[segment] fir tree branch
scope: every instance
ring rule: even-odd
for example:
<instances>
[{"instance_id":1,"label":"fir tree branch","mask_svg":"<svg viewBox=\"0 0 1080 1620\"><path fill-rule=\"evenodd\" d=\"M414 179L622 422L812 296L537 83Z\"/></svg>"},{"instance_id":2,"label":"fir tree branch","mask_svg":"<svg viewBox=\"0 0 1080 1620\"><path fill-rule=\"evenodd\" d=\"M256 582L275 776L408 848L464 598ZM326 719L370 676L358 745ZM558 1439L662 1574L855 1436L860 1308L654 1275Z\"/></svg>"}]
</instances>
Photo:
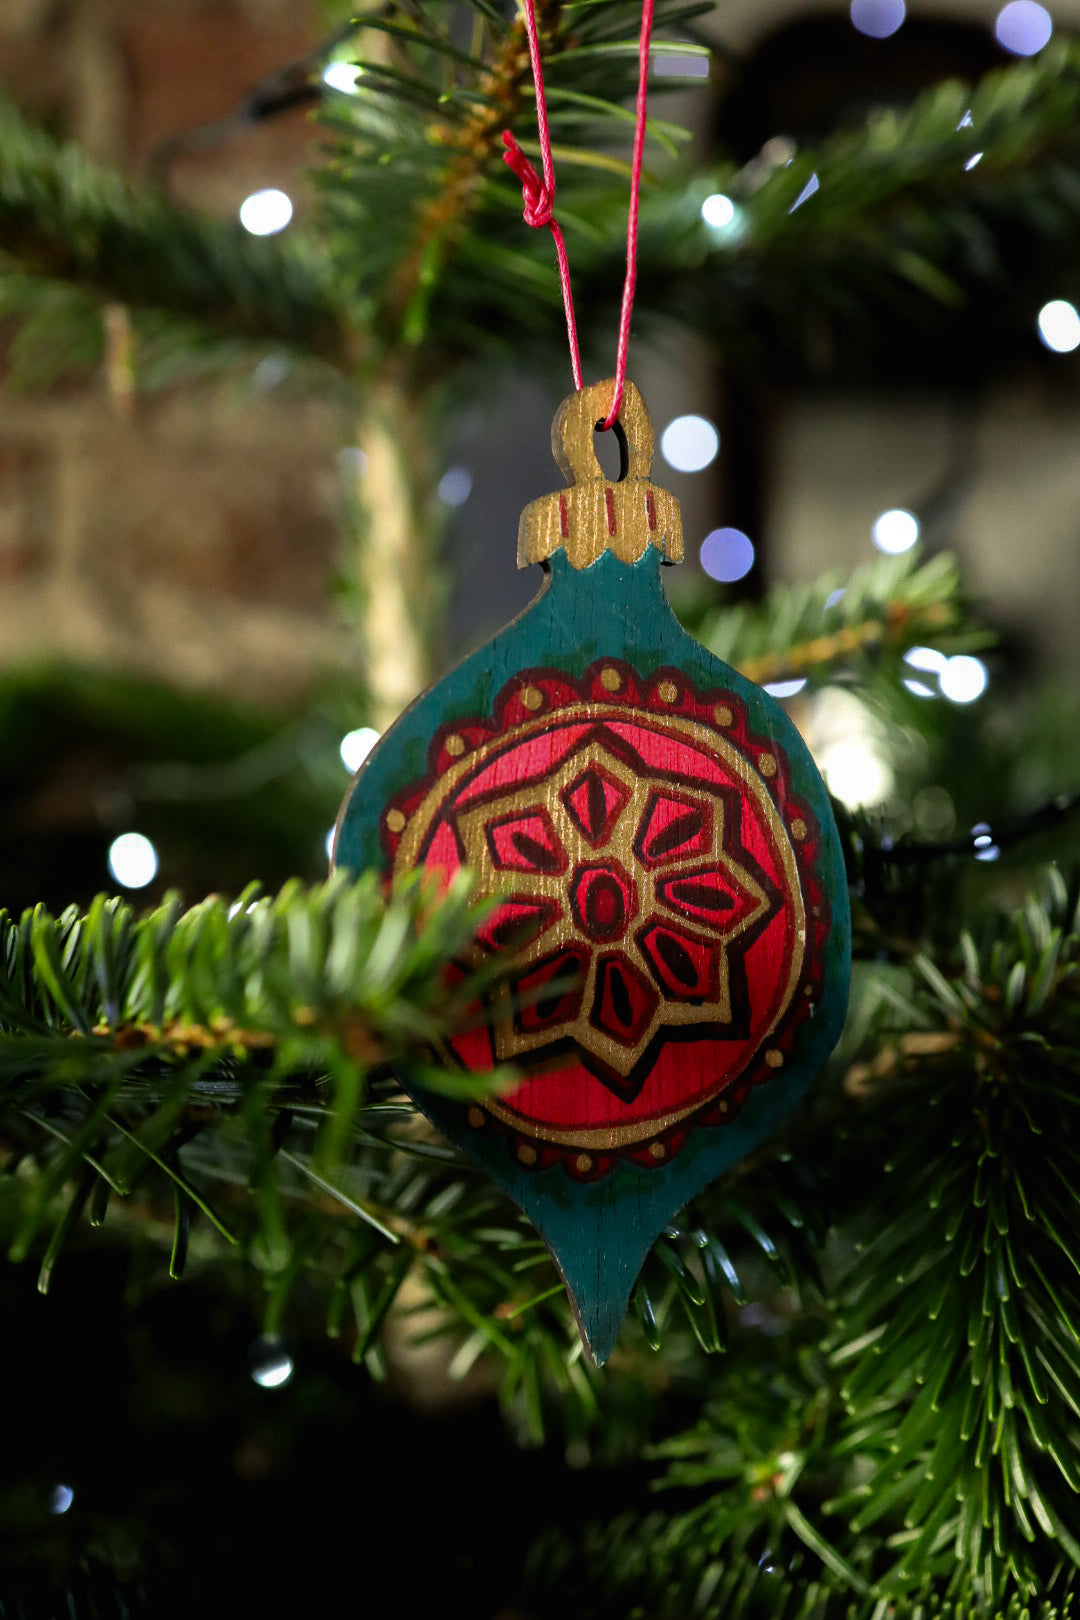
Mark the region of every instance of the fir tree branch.
<instances>
[{"instance_id":1,"label":"fir tree branch","mask_svg":"<svg viewBox=\"0 0 1080 1620\"><path fill-rule=\"evenodd\" d=\"M473 1093L488 1080L442 1072L428 1054L493 975L489 966L452 989L445 981L446 962L469 949L480 915L461 883L439 902L414 878L383 899L375 875L354 884L339 877L311 892L292 884L273 901L246 892L232 907L214 897L184 914L175 897L141 918L122 902L99 897L84 916L72 909L56 920L39 906L16 921L0 913L0 1119L10 1150L41 1158L42 1167L12 1249L25 1256L65 1184L76 1178L75 1207L68 1203L43 1261L43 1287L61 1243L97 1182L126 1198L153 1169L174 1183L180 1216L193 1203L231 1240L235 1229L191 1179L193 1173L227 1185L238 1147L261 1194L255 1226L275 1225L281 1190L273 1163L295 1122L305 1122L306 1154L279 1160L391 1240L410 1228L406 1214L341 1189L327 1179L351 1155L356 1137L386 1152L383 1129L410 1121L413 1111L386 1107L396 1088L386 1069L394 1061L430 1089ZM430 1156L441 1165L449 1155L431 1147Z\"/></svg>"},{"instance_id":2,"label":"fir tree branch","mask_svg":"<svg viewBox=\"0 0 1080 1620\"><path fill-rule=\"evenodd\" d=\"M485 14L499 83L489 87L491 68L404 13L395 34L392 16L367 23L392 35L399 68L368 60L353 96L327 96L323 110L332 150L317 177L323 204L310 236L251 240L235 229L191 217L32 129L8 104L0 114L0 251L16 270L175 318L217 334L296 347L351 373L389 353L414 356L425 378L458 353L551 360L561 353L559 291L546 243L522 224L517 194L497 157L497 131L513 105L526 114L524 62L515 28ZM755 373L767 344L772 374L810 367L831 338L856 338L869 355L873 333L946 314L957 332L964 308L980 320L980 292L1001 293L1073 261L1078 208L1080 47L1066 43L988 75L973 89L954 82L925 93L905 111L876 115L768 176L715 163L700 172L666 163L663 184L643 188L637 305L640 316L679 320L721 344L730 373ZM593 151L621 137L627 42L637 21L634 7L596 2L575 7L572 31L552 22L551 115L555 146ZM626 186L600 169L567 163L560 169L560 199L583 338L595 344L613 319L621 288ZM729 190L739 210L732 228L716 232L699 217L702 198L719 187ZM656 21L678 26L689 10L671 0ZM820 189L797 209L791 205L814 174ZM983 157L967 170L974 138ZM797 265L799 298L789 293Z\"/></svg>"},{"instance_id":3,"label":"fir tree branch","mask_svg":"<svg viewBox=\"0 0 1080 1620\"><path fill-rule=\"evenodd\" d=\"M417 1060L466 1012L492 971L471 975L470 988L451 988L443 982L445 963L468 948L483 910L470 905L468 883L459 883L438 903L418 876L398 885L390 902L383 901L376 873L353 883L338 876L319 889L290 884L272 901L249 889L232 906L215 896L184 913L176 896L139 918L126 902L99 896L83 916L72 907L56 920L41 906L15 920L0 912L0 1082L23 1087L36 1074L43 1086L78 1087L86 1074L100 1075L114 1057L124 1074L145 1061L147 1071L201 1054L216 1062L270 1057L279 1075L342 1060L360 1073L380 1062ZM233 1092L240 1087L225 1080L197 1081L194 1091Z\"/></svg>"},{"instance_id":4,"label":"fir tree branch","mask_svg":"<svg viewBox=\"0 0 1080 1620\"><path fill-rule=\"evenodd\" d=\"M480 184L501 157L501 131L512 124L523 96L531 87L531 69L526 29L520 15L509 29L490 69L483 75L476 92L477 105L461 127L435 126L429 138L452 155L436 181L434 192L421 209L409 243L394 274L383 305L383 319L394 333L408 324L408 315L418 297L433 250L437 247L440 259L444 258L475 199ZM563 0L538 0L534 11L543 57L559 49Z\"/></svg>"},{"instance_id":5,"label":"fir tree branch","mask_svg":"<svg viewBox=\"0 0 1080 1620\"><path fill-rule=\"evenodd\" d=\"M742 604L683 616L713 653L759 684L805 679L819 685L841 677L864 677L883 670L898 677L904 653L914 644L927 643L948 652L984 647L992 637L971 625L954 558L945 553L926 561L914 550L897 557L876 559L846 574L828 574L808 584L774 586L762 604Z\"/></svg>"},{"instance_id":6,"label":"fir tree branch","mask_svg":"<svg viewBox=\"0 0 1080 1620\"><path fill-rule=\"evenodd\" d=\"M166 312L221 334L291 345L339 366L351 367L360 355L355 334L349 336L324 263L307 242L252 239L241 228L194 216L147 189L141 189L30 124L9 101L0 99L0 256L24 274L85 289L105 299Z\"/></svg>"},{"instance_id":7,"label":"fir tree branch","mask_svg":"<svg viewBox=\"0 0 1080 1620\"><path fill-rule=\"evenodd\" d=\"M1051 870L1046 894L992 929L982 949L965 937L960 971L924 959L906 1007L893 996L906 1028L923 1028L926 1038L894 1053L868 1094L884 1141L894 1143L881 1190L872 1194L865 1224L878 1235L852 1270L845 1287L844 1333L835 1358L845 1371L849 1445L874 1466L872 1478L835 1502L857 1534L901 1516L895 1562L878 1578L881 1592L898 1595L930 1575L955 1596L972 1590L985 1602L1044 1592L1052 1558L1080 1564L1075 1527L1080 1478L1080 1237L1077 1224L1075 1130L1080 920L1075 896ZM903 1207L893 1204L890 1188L903 1182Z\"/></svg>"}]
</instances>

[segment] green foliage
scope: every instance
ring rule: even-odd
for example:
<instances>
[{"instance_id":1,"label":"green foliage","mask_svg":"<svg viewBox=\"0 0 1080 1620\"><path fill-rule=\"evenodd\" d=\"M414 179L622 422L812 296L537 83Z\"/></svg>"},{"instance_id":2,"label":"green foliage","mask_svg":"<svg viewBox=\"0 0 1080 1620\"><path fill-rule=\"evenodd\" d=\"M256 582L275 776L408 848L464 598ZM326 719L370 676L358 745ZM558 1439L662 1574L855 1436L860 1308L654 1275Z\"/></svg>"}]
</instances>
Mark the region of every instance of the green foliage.
<instances>
[{"instance_id":1,"label":"green foliage","mask_svg":"<svg viewBox=\"0 0 1080 1620\"><path fill-rule=\"evenodd\" d=\"M1077 985L1080 980L1080 911L1077 896L1052 869L1044 887L1013 915L987 914L981 944L965 934L957 960L918 958L899 979L879 979L879 1015L861 1014L866 1062L848 1067L791 1128L787 1154L744 1168L737 1195L758 1197L786 1164L803 1170L800 1207L817 1211L811 1231L826 1283L799 1301L758 1286L759 1305L728 1310L731 1346L718 1377L694 1381L707 1400L697 1419L651 1449L669 1511L595 1525L575 1547L557 1539L539 1546L531 1575L540 1596L573 1593L580 1612L592 1615L912 1616L1066 1614L1077 1581L1080 1475L1080 1248L1076 1236Z\"/></svg>"},{"instance_id":2,"label":"green foliage","mask_svg":"<svg viewBox=\"0 0 1080 1620\"><path fill-rule=\"evenodd\" d=\"M814 368L812 349L828 333L858 337L873 354L897 319L924 321L947 310L952 336L962 330L958 318L984 288L1003 298L1027 278L1046 277L1049 254L1060 265L1068 254L1080 195L1076 182L1080 55L1075 42L1060 42L1036 57L987 74L974 87L950 80L922 93L908 108L874 111L863 128L843 130L817 148L802 151L758 187L755 172L718 176L740 206L736 224L717 244L709 260L723 287L738 266L755 271L753 291L715 297L715 316L702 307L694 312L747 360L778 345ZM997 306L998 337L1009 318L1007 301ZM814 175L820 189L792 209ZM965 167L976 150L982 154L975 168Z\"/></svg>"},{"instance_id":3,"label":"green foliage","mask_svg":"<svg viewBox=\"0 0 1080 1620\"><path fill-rule=\"evenodd\" d=\"M405 365L419 386L462 357L550 365L563 351L560 298L547 236L522 225L519 186L501 162L501 130L508 125L535 157L535 119L520 26L477 0L463 39L457 12L394 5L358 18L350 54L363 70L353 94L323 93L324 155L315 173L322 204L306 230L254 240L236 226L198 218L108 171L29 124L9 102L0 105L0 247L6 267L3 301L29 321L18 362L29 377L46 378L68 364L45 316L60 315L76 361L91 362L101 343L95 300L121 301L133 310L149 356L144 380L173 375L185 350L196 363L229 361L253 343L307 353L353 376ZM953 81L924 93L907 109L883 111L770 173L719 162L692 168L683 131L663 123L655 94L642 214L636 310L641 323L679 321L721 345L732 374L757 372L767 351L770 374L815 367L814 354L833 337L865 344L898 317L925 322L946 311L955 332L964 309L1072 262L1078 209L1080 48L1064 42L985 76L974 89ZM638 10L629 0L546 1L540 8L559 197L586 346L612 329L621 292L630 127L626 104L635 83ZM656 51L689 49L684 36L705 6L669 0L658 8ZM701 222L700 203L720 187L738 204L733 226L717 231ZM972 126L956 127L969 109L982 158L971 172ZM814 174L821 187L793 212L791 206Z\"/></svg>"},{"instance_id":4,"label":"green foliage","mask_svg":"<svg viewBox=\"0 0 1080 1620\"><path fill-rule=\"evenodd\" d=\"M236 892L255 878L269 890L296 875L313 880L325 873L324 839L341 797L340 737L355 721L358 705L329 696L295 711L269 712L210 694L187 691L117 672L44 664L20 667L0 674L0 902L12 913L43 899L47 905L88 904L105 877L107 846L125 826L137 825L156 846L161 861L159 883L193 897L211 891Z\"/></svg>"},{"instance_id":5,"label":"green foliage","mask_svg":"<svg viewBox=\"0 0 1080 1620\"><path fill-rule=\"evenodd\" d=\"M36 324L57 296L49 286L61 283L90 295L163 312L227 337L277 341L326 358L341 358L341 319L332 299L326 271L308 241L253 239L236 224L226 225L191 215L154 191L139 188L30 124L8 100L0 100L0 264L15 275L3 290L6 307L31 307ZM75 325L80 306L69 296L63 303L68 331ZM22 342L38 344L42 335L36 328ZM93 354L84 340L77 351L83 360Z\"/></svg>"},{"instance_id":6,"label":"green foliage","mask_svg":"<svg viewBox=\"0 0 1080 1620\"><path fill-rule=\"evenodd\" d=\"M390 350L434 347L475 356L517 350L522 339L549 337L561 308L558 280L551 274L549 240L522 225L520 185L502 164L501 131L509 126L537 162L536 115L521 19L475 3L470 37L463 43L455 14L402 8L361 18L354 49L362 72L354 94L327 99L322 117L331 137L330 161L319 174L331 251L356 275L356 242L365 243L359 282L371 302L371 331ZM577 6L543 0L537 8L560 193L559 217L574 241L574 270L579 299L601 295L609 311L617 307L622 275L603 288L587 289L590 262L625 234L628 166L610 153L628 149L633 123L623 103L636 89L639 8L627 0ZM657 7L655 52L672 49L662 34L709 9L683 0L665 0ZM653 119L649 131L669 162L687 135Z\"/></svg>"},{"instance_id":7,"label":"green foliage","mask_svg":"<svg viewBox=\"0 0 1080 1620\"><path fill-rule=\"evenodd\" d=\"M175 895L141 918L120 900L0 918L0 1214L13 1258L34 1257L43 1291L73 1245L142 1239L174 1277L243 1252L269 1333L316 1304L331 1334L373 1378L388 1373L397 1343L444 1348L450 1383L476 1380L495 1395L522 1445L564 1444L576 1466L646 1461L662 1507L538 1546L527 1612L787 1620L1066 1620L1080 1559L1080 1243L1077 1220L1080 925L1075 892L1052 870L1044 894L1019 905L1003 878L1004 912L961 936L955 869L897 862L863 817L846 826L857 905L858 994L842 1052L787 1130L682 1213L648 1258L620 1344L603 1376L587 1368L551 1257L521 1216L430 1132L399 1090L401 1077L459 1094L487 1083L432 1058L497 969L448 985L445 963L467 957L479 913L461 888L438 903L415 882L384 895L374 877L183 907ZM431 383L463 359L547 363L564 353L548 237L521 224L519 188L500 161L504 125L534 154L534 114L520 24L483 0L461 9L391 5L356 20L357 94L324 93L318 208L304 231L257 241L120 179L0 105L0 314L18 321L16 378L43 381L101 360L103 301L133 311L142 383L269 345L402 390L417 442ZM731 375L813 369L813 345L874 330L887 317L962 319L986 291L1019 287L1074 259L1080 199L1080 48L1066 43L965 86L947 84L796 156L788 168L694 166L680 130L652 121L636 306L643 320L678 320L723 348ZM844 684L905 724L902 654L917 641L951 652L981 646L950 559L906 557L772 595L763 607L694 610L701 639L759 680ZM583 328L612 330L621 283L638 7L627 0L540 1L560 201ZM198 801L198 771L220 772L278 745L255 726L201 752L183 789ZM704 225L700 202L721 187L737 205L729 229ZM141 776L145 802L169 793L171 763L155 753ZM666 0L657 26L682 35L702 8ZM0 698L31 741L48 706L15 711ZM941 704L918 735L946 727Z\"/></svg>"},{"instance_id":8,"label":"green foliage","mask_svg":"<svg viewBox=\"0 0 1080 1620\"><path fill-rule=\"evenodd\" d=\"M198 1209L229 1242L239 1241L238 1225L202 1189L202 1171L219 1182L228 1203L245 1180L257 1196L239 1212L246 1236L272 1270L280 1270L288 1250L282 1196L313 1189L394 1245L400 1241L389 1220L352 1185L332 1181L358 1136L385 1152L400 1151L393 1129L412 1118L386 1074L391 1061L431 1088L475 1092L479 1081L442 1069L424 1055L465 1013L493 973L478 971L450 988L444 966L470 942L479 915L461 882L440 902L418 879L400 885L387 902L373 874L355 885L338 876L314 891L291 885L272 901L246 891L232 906L215 897L184 913L176 896L140 918L124 902L99 896L84 915L73 908L57 919L40 906L15 920L0 912L0 1108L13 1173L26 1155L39 1163L11 1253L22 1259L40 1233L51 1228L39 1279L46 1290L56 1256L88 1202L92 1224L101 1225L112 1193L128 1199L148 1179L165 1178L175 1197L171 1270L182 1271L191 1214ZM419 1143L411 1151L445 1159L447 1151ZM400 1214L410 1206L406 1197L386 1207Z\"/></svg>"},{"instance_id":9,"label":"green foliage","mask_svg":"<svg viewBox=\"0 0 1080 1620\"><path fill-rule=\"evenodd\" d=\"M880 672L890 676L895 690L903 655L913 644L930 644L948 653L984 647L994 638L971 624L954 557L943 553L927 561L915 549L899 556L876 558L845 575L828 573L812 582L774 586L760 604L741 603L684 614L698 638L717 656L760 683L804 678L818 685L839 679L869 685L871 676Z\"/></svg>"},{"instance_id":10,"label":"green foliage","mask_svg":"<svg viewBox=\"0 0 1080 1620\"><path fill-rule=\"evenodd\" d=\"M1008 1582L1027 1595L1046 1590L1046 1542L1054 1542L1064 1561L1080 1565L1075 1503L1080 1484L1080 1299L1076 1223L1076 1033L1080 927L1075 898L1052 870L1047 894L998 924L982 951L965 935L962 971L949 974L929 959L919 959L910 998L890 997L903 1022L896 1073L885 1072L874 1114L892 1148L874 1208L876 1234L845 1282L837 1362L846 1367L844 1393L861 1454L875 1465L872 1480L837 1501L857 1532L899 1515L894 1562L882 1579L882 1590L894 1592L927 1573L946 1581L951 1595L973 1590L989 1603Z\"/></svg>"}]
</instances>

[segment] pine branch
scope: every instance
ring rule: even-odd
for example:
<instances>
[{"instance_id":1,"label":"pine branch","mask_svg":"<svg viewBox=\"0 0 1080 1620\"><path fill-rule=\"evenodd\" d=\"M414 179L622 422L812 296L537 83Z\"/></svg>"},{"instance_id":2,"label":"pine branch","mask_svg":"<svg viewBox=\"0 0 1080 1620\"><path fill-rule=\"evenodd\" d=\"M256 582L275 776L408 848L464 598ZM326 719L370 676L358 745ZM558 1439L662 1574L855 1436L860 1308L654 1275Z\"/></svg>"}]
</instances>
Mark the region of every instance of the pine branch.
<instances>
[{"instance_id":1,"label":"pine branch","mask_svg":"<svg viewBox=\"0 0 1080 1620\"><path fill-rule=\"evenodd\" d=\"M896 1559L878 1583L882 1593L900 1593L929 1575L957 1596L971 1591L990 1603L1008 1589L1030 1596L1043 1591L1055 1558L1080 1566L1077 1514L1080 1473L1080 1243L1077 1231L1075 1128L1080 924L1076 898L1052 870L1047 895L995 927L981 950L966 936L960 972L924 960L909 998L891 997L909 1033L869 1081L882 1141L894 1144L883 1185L866 1210L866 1226L878 1233L845 1285L844 1340L836 1360L846 1372L849 1446L874 1467L870 1480L834 1503L858 1534L901 1517ZM897 1209L891 1188L903 1185L903 1205Z\"/></svg>"},{"instance_id":2,"label":"pine branch","mask_svg":"<svg viewBox=\"0 0 1080 1620\"><path fill-rule=\"evenodd\" d=\"M450 154L449 162L436 182L436 189L421 209L413 230L413 237L396 270L384 301L383 318L393 333L410 324L409 315L422 291L433 251L446 255L485 175L501 158L501 131L513 122L524 92L531 88L531 69L525 24L519 16L505 35L493 65L475 90L477 105L460 127L436 126L430 138ZM559 47L562 0L541 0L536 7L537 29L544 57Z\"/></svg>"},{"instance_id":3,"label":"pine branch","mask_svg":"<svg viewBox=\"0 0 1080 1620\"><path fill-rule=\"evenodd\" d=\"M242 229L192 215L90 160L76 147L62 145L23 118L10 101L0 100L0 256L24 275L77 287L98 297L165 312L219 334L291 345L337 365L351 366L360 356L356 335L349 336L324 264L308 241L252 239Z\"/></svg>"},{"instance_id":4,"label":"pine branch","mask_svg":"<svg viewBox=\"0 0 1080 1620\"><path fill-rule=\"evenodd\" d=\"M450 25L402 8L399 17L370 23L374 44L359 36L356 93L329 101L323 115L332 139L331 158L319 177L324 204L323 227L336 259L371 299L375 337L402 360L414 355L418 377L458 355L516 347L520 320L538 336L561 306L558 282L550 273L550 244L522 223L520 188L501 161L501 130L513 126L526 149L535 152L536 129L524 28L480 6L472 49L464 52L451 36ZM626 168L604 149L629 143L624 100L635 87L639 9L629 0L594 0L567 8L561 0L545 0L538 8L550 111L567 211L595 221L594 204L602 197L617 236L624 237L627 194ZM657 34L706 8L665 0L656 11ZM686 136L655 121L653 131L669 150ZM363 261L357 264L356 243L363 243ZM673 48L658 37L655 51Z\"/></svg>"},{"instance_id":5,"label":"pine branch","mask_svg":"<svg viewBox=\"0 0 1080 1620\"><path fill-rule=\"evenodd\" d=\"M761 685L802 679L821 685L838 678L866 680L881 671L895 682L901 673L903 655L912 645L926 643L948 653L984 647L992 637L971 625L954 558L945 553L925 562L914 549L898 557L879 557L845 575L829 573L808 584L773 586L764 603L735 605L682 616L713 653Z\"/></svg>"},{"instance_id":6,"label":"pine branch","mask_svg":"<svg viewBox=\"0 0 1080 1620\"><path fill-rule=\"evenodd\" d=\"M357 1134L389 1153L384 1128L409 1122L413 1111L396 1103L390 1063L432 1088L473 1094L486 1081L441 1070L428 1055L442 1034L465 1016L492 969L448 987L444 965L469 946L480 915L460 883L438 904L421 881L409 880L384 902L374 874L356 884L337 878L316 891L291 885L272 901L246 893L231 907L215 897L184 914L175 897L139 919L125 903L100 897L83 917L74 908L56 920L40 906L15 921L0 913L0 1117L13 1153L32 1153L43 1164L13 1249L24 1256L67 1182L77 1183L42 1262L42 1283L87 1198L127 1197L147 1176L160 1171L177 1191L178 1223L195 1204L227 1238L234 1228L192 1181L192 1170L229 1185L239 1154L262 1198L255 1225L280 1225L276 1159L391 1242L408 1230L407 1212L379 1208L327 1180L347 1161ZM284 1154L284 1143L297 1119L304 1156Z\"/></svg>"},{"instance_id":7,"label":"pine branch","mask_svg":"<svg viewBox=\"0 0 1080 1620\"><path fill-rule=\"evenodd\" d=\"M418 379L463 355L552 363L562 352L561 301L545 235L523 226L518 189L500 161L496 132L517 107L516 131L528 148L534 134L517 28L479 5L476 50L463 50L439 24L404 7L364 21L358 40L380 35L390 45L364 53L355 95L325 94L323 115L331 148L318 176L323 206L308 235L252 240L235 228L193 218L32 129L8 104L0 110L0 251L15 270L185 322L192 345L196 326L240 340L286 344L351 373L389 355L413 358ZM877 115L764 177L759 164L738 173L719 162L699 172L658 153L681 149L682 134L651 120L655 143L643 193L637 304L640 319L677 320L720 343L731 373L754 374L767 350L771 373L814 366L833 338L854 338L870 352L873 332L947 314L953 332L965 307L978 319L981 292L1014 292L1026 279L1075 262L1075 229L1080 208L1080 46L1062 44L988 75L973 89L952 82L925 93L906 111ZM601 343L615 318L621 288L628 183L612 153L629 142L623 98L632 91L637 8L598 0L574 7L570 26L552 0L548 89L559 176L559 215L567 236L580 322L586 342ZM699 217L702 199L722 187L738 207L732 226L717 232ZM684 28L700 8L671 0L658 12L657 27ZM792 207L814 175L818 190Z\"/></svg>"},{"instance_id":8,"label":"pine branch","mask_svg":"<svg viewBox=\"0 0 1080 1620\"><path fill-rule=\"evenodd\" d=\"M849 1586L830 1573L814 1571L803 1549L757 1539L724 1556L703 1539L695 1539L665 1515L655 1512L647 1515L627 1514L614 1521L587 1524L574 1543L566 1536L544 1535L531 1550L525 1588L526 1611L537 1620L552 1620L568 1611L589 1615L591 1620L682 1620L690 1614L699 1620L826 1620L1069 1620L1076 1613L1070 1594L1031 1603L1016 1597L999 1606L953 1601L930 1592L902 1602L853 1597Z\"/></svg>"}]
</instances>

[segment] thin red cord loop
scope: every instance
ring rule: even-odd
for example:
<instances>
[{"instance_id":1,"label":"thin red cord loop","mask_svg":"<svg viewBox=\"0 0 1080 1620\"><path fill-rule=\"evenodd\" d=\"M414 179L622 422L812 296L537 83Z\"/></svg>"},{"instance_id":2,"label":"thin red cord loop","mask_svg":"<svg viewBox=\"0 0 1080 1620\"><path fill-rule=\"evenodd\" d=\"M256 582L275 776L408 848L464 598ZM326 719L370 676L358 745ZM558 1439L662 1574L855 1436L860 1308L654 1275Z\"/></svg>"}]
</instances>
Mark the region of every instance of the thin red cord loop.
<instances>
[{"instance_id":1,"label":"thin red cord loop","mask_svg":"<svg viewBox=\"0 0 1080 1620\"><path fill-rule=\"evenodd\" d=\"M554 218L555 179L538 36L533 0L524 0L526 29L533 77L543 172L543 182L509 130L503 132L504 160L522 182L525 207L524 216L526 223L536 228L550 227L557 257L575 388L580 391L583 385L568 258L561 230Z\"/></svg>"},{"instance_id":2,"label":"thin red cord loop","mask_svg":"<svg viewBox=\"0 0 1080 1620\"><path fill-rule=\"evenodd\" d=\"M524 203L524 220L534 228L549 227L552 233L559 270L574 382L577 390L582 389L582 375L567 252L561 230L553 215L555 184L549 144L541 146L545 153L545 169L550 171L550 179L543 182L510 131L504 131L502 139L506 148L503 159L522 183Z\"/></svg>"},{"instance_id":3,"label":"thin red cord loop","mask_svg":"<svg viewBox=\"0 0 1080 1620\"><path fill-rule=\"evenodd\" d=\"M543 180L529 161L510 131L503 131L504 160L522 184L525 222L534 228L551 228L558 263L575 388L580 391L583 385L567 253L560 228L554 218L555 177L533 0L522 0L533 76ZM618 417L624 392L629 339L637 270L638 205L646 129L647 76L655 0L643 0L642 24L639 40L639 73L627 237L626 270L620 316L614 393L609 415L598 427L610 431Z\"/></svg>"},{"instance_id":4,"label":"thin red cord loop","mask_svg":"<svg viewBox=\"0 0 1080 1620\"><path fill-rule=\"evenodd\" d=\"M647 121L646 112L650 42L654 11L654 0L644 0L639 45L639 74L627 233L626 271L620 317L614 394L609 414L602 425L604 431L610 430L618 417L624 392L631 321L636 284L639 196Z\"/></svg>"}]
</instances>

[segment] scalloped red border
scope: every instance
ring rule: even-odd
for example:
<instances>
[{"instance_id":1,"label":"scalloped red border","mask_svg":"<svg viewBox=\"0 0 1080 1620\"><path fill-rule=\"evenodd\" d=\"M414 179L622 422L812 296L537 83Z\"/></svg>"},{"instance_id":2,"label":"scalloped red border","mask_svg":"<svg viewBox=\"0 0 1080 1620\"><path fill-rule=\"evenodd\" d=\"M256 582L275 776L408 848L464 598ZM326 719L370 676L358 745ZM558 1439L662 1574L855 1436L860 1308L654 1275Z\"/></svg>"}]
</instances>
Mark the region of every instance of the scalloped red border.
<instances>
[{"instance_id":1,"label":"scalloped red border","mask_svg":"<svg viewBox=\"0 0 1080 1620\"><path fill-rule=\"evenodd\" d=\"M392 868L403 833L387 827L387 812L396 808L408 822L440 778L463 758L459 748L451 753L446 746L450 737L461 738L469 754L521 725L557 715L561 709L594 703L698 721L728 740L757 773L786 827L803 820L807 835L790 839L807 907L808 939L799 986L782 1023L770 1034L766 1047L790 1053L799 1027L812 1014L824 988L823 957L832 919L828 896L816 870L821 848L820 826L809 805L792 791L790 764L779 742L751 731L746 704L731 690L719 687L702 692L677 667L663 666L643 677L626 661L608 657L595 660L578 679L556 669L540 667L518 671L495 697L492 717L448 719L438 726L429 746L426 775L386 801L379 821L387 868ZM517 1131L483 1110L483 1124L476 1127L504 1137L522 1169L540 1171L559 1163L576 1181L600 1181L621 1159L652 1169L669 1163L698 1126L727 1124L738 1116L754 1088L787 1071L766 1065L764 1048L760 1059L738 1075L722 1093L670 1129L624 1149L604 1154L551 1144ZM760 772L758 755L771 754L778 767L771 779ZM523 701L526 688L540 689L546 701L538 708ZM621 684L613 692L601 675L615 669ZM731 712L731 724L720 726L714 716L720 706ZM660 696L660 687L676 687L675 700ZM534 1157L527 1163L518 1156L520 1147L531 1149Z\"/></svg>"}]
</instances>

